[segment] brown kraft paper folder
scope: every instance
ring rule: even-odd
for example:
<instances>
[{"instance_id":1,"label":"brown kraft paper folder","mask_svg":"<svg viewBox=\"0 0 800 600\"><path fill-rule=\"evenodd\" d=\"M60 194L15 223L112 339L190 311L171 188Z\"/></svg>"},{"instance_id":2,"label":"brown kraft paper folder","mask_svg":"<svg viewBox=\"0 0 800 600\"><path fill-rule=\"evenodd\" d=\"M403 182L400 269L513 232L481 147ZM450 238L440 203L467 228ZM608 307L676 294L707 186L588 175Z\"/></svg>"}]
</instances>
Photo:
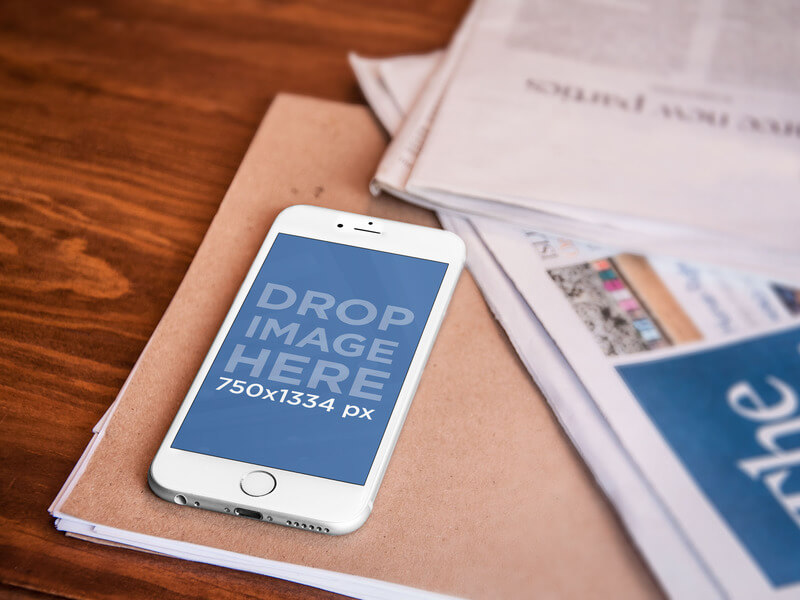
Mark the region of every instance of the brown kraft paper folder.
<instances>
[{"instance_id":1,"label":"brown kraft paper folder","mask_svg":"<svg viewBox=\"0 0 800 600\"><path fill-rule=\"evenodd\" d=\"M101 525L270 559L340 572L468 598L588 597L639 598L660 595L651 576L508 342L467 271L461 277L368 521L353 534L333 537L175 505L159 499L147 488L148 467L259 247L279 210L294 204L311 204L436 227L433 213L386 197L372 198L366 189L386 142L366 108L293 96L278 96L263 121L185 277L119 397L104 434L71 490L56 502L57 513Z\"/></svg>"}]
</instances>

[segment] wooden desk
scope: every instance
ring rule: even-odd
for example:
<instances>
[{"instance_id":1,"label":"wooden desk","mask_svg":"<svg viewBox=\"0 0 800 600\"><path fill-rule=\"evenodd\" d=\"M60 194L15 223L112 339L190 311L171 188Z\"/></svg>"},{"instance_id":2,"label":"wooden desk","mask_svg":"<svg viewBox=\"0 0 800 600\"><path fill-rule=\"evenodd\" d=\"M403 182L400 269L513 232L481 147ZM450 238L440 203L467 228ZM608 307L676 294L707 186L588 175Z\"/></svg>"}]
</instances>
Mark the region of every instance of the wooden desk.
<instances>
[{"instance_id":1,"label":"wooden desk","mask_svg":"<svg viewBox=\"0 0 800 600\"><path fill-rule=\"evenodd\" d=\"M324 598L332 594L274 579L69 539L56 531L46 510L90 438L90 430L112 401L174 293L272 97L281 90L352 102L363 101L345 59L348 49L374 56L426 51L444 46L467 7L467 0L405 1L401 6L389 0L285 1L226 0L78 2L14 0L0 3L0 433L0 544L0 597L105 597Z\"/></svg>"}]
</instances>

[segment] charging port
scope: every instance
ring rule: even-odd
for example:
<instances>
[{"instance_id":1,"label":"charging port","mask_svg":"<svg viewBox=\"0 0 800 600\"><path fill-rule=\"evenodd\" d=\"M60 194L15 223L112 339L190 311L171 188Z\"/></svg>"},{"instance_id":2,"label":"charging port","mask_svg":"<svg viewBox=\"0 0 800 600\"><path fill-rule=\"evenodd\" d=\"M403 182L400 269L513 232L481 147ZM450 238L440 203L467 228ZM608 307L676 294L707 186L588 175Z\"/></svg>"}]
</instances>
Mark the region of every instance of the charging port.
<instances>
[{"instance_id":1,"label":"charging port","mask_svg":"<svg viewBox=\"0 0 800 600\"><path fill-rule=\"evenodd\" d=\"M237 515L258 520L262 520L262 514L259 512L242 508L235 508L234 513Z\"/></svg>"}]
</instances>

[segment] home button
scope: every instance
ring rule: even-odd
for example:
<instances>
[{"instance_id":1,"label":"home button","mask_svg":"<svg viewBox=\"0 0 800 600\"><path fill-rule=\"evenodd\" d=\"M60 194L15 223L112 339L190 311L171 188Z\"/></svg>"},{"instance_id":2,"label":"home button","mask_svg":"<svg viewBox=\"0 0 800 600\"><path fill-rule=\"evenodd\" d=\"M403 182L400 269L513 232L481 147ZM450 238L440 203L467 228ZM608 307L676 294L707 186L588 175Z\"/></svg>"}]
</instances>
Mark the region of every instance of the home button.
<instances>
[{"instance_id":1,"label":"home button","mask_svg":"<svg viewBox=\"0 0 800 600\"><path fill-rule=\"evenodd\" d=\"M266 495L272 492L276 486L276 480L270 473L263 471L253 471L242 477L240 485L243 492L251 496L257 497Z\"/></svg>"}]
</instances>

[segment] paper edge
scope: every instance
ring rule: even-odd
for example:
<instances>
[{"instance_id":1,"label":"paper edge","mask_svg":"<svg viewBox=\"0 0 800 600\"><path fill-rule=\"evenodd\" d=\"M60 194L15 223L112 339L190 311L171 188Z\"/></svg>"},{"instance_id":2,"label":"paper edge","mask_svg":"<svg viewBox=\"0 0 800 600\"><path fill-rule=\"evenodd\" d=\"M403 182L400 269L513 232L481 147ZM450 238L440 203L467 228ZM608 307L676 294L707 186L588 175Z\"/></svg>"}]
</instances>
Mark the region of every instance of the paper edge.
<instances>
[{"instance_id":1,"label":"paper edge","mask_svg":"<svg viewBox=\"0 0 800 600\"><path fill-rule=\"evenodd\" d=\"M113 544L130 549L229 568L277 578L337 593L369 600L388 600L398 598L426 600L458 600L458 597L432 592L395 583L275 560L260 558L193 543L167 539L96 524L56 512L56 526L58 530L107 544ZM166 545L158 543L165 540Z\"/></svg>"}]
</instances>

